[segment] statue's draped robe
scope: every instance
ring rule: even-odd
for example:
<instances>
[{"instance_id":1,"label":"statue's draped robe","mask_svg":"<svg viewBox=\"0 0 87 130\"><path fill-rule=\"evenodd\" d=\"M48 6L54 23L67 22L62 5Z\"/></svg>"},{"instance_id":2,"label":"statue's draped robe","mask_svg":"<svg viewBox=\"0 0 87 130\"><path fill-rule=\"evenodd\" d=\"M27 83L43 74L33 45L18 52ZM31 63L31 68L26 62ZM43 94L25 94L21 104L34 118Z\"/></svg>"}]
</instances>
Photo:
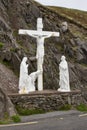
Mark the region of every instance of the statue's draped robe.
<instances>
[{"instance_id":1,"label":"statue's draped robe","mask_svg":"<svg viewBox=\"0 0 87 130\"><path fill-rule=\"evenodd\" d=\"M35 91L35 83L36 79L41 72L40 70L32 73L29 75L28 74L28 64L26 64L27 58L28 57L24 57L21 63L20 68L20 72L19 85L19 92L20 94L27 93Z\"/></svg>"},{"instance_id":2,"label":"statue's draped robe","mask_svg":"<svg viewBox=\"0 0 87 130\"><path fill-rule=\"evenodd\" d=\"M26 58L23 58L23 59L20 66L20 71L19 84L19 90L21 90L25 89L26 85L26 83L28 76L28 65L26 63Z\"/></svg>"},{"instance_id":3,"label":"statue's draped robe","mask_svg":"<svg viewBox=\"0 0 87 130\"><path fill-rule=\"evenodd\" d=\"M60 86L59 90L62 91L70 91L69 80L69 76L68 65L66 61L67 60L65 60L61 61L61 63L59 65L60 74L59 72L60 77L58 78L60 78L59 85Z\"/></svg>"}]
</instances>

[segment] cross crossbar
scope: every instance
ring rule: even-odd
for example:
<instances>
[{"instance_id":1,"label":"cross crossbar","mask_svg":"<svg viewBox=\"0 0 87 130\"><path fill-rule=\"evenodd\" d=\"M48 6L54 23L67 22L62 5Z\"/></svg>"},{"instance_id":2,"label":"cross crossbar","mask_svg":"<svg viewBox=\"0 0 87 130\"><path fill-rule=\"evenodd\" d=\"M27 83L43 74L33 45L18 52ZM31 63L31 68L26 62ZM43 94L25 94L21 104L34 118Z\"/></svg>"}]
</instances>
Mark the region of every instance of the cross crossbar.
<instances>
[{"instance_id":1,"label":"cross crossbar","mask_svg":"<svg viewBox=\"0 0 87 130\"><path fill-rule=\"evenodd\" d=\"M26 33L30 34L29 33L34 35L35 37L35 35L38 36L36 35L40 36L38 35L42 36L46 36L52 34L54 35L52 36L59 37L59 32L55 32L45 31L34 30L30 30L20 29L19 32L19 34L28 34Z\"/></svg>"}]
</instances>

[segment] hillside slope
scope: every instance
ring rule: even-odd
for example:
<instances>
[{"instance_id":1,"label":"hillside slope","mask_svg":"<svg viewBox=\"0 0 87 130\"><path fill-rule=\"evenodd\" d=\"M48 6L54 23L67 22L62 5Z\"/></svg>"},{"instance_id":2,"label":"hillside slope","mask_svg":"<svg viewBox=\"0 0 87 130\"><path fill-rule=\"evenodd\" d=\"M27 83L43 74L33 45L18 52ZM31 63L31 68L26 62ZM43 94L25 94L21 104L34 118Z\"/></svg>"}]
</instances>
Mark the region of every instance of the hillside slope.
<instances>
[{"instance_id":1,"label":"hillside slope","mask_svg":"<svg viewBox=\"0 0 87 130\"><path fill-rule=\"evenodd\" d=\"M76 19L76 20L71 16L62 15L62 12L56 11L51 8L43 6L38 3L33 1L34 0L0 0L0 60L10 65L13 70L17 73L19 74L19 70L21 59L22 61L23 56L27 56L28 57L29 69L29 73L36 71L36 61L33 61L30 59L36 55L36 41L35 39L28 36L26 36L18 35L18 30L21 29L36 29L36 21L38 17L42 17L43 19L44 26L44 30L55 31L61 32L60 33L60 37L58 38L50 38L45 40L45 50L44 71L44 89L57 89L59 85L59 68L58 68L60 60L61 55L65 55L69 64L70 80L71 89L78 89L87 88L87 24L83 22L78 22L82 19L80 18ZM65 22L65 20L68 24L68 30L65 32L62 31L61 26L62 22ZM81 17L83 17L83 14L85 15L85 13L80 12ZM17 85L14 90L17 91ZM85 21L87 21L87 17L85 17ZM0 78L2 74L2 72L1 71L0 74ZM71 14L71 10L70 13L68 10L68 14ZM0 82L3 84L5 81ZM14 82L11 83L15 84Z\"/></svg>"},{"instance_id":2,"label":"hillside slope","mask_svg":"<svg viewBox=\"0 0 87 130\"><path fill-rule=\"evenodd\" d=\"M82 11L74 9L71 9L60 7L49 6L48 8L53 10L54 11L59 14L62 14L60 15L66 17L66 18L71 20L78 24L83 26L83 27L87 29L87 11Z\"/></svg>"}]
</instances>

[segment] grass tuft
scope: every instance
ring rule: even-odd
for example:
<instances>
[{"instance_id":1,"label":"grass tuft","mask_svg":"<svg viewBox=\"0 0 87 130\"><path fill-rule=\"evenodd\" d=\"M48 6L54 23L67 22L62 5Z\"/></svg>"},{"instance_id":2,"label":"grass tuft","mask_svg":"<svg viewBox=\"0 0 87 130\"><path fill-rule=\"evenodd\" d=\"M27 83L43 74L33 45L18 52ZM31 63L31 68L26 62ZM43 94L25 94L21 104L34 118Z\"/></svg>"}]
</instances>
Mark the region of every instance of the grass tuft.
<instances>
[{"instance_id":1,"label":"grass tuft","mask_svg":"<svg viewBox=\"0 0 87 130\"><path fill-rule=\"evenodd\" d=\"M14 121L13 122L17 123L22 121L21 120L21 119L19 115L15 115L10 118Z\"/></svg>"},{"instance_id":2,"label":"grass tuft","mask_svg":"<svg viewBox=\"0 0 87 130\"><path fill-rule=\"evenodd\" d=\"M28 109L22 108L18 106L16 106L16 109L19 114L20 115L24 116L36 114L40 114L45 113L45 111L40 109Z\"/></svg>"},{"instance_id":3,"label":"grass tuft","mask_svg":"<svg viewBox=\"0 0 87 130\"><path fill-rule=\"evenodd\" d=\"M0 50L4 45L1 41L0 44Z\"/></svg>"},{"instance_id":4,"label":"grass tuft","mask_svg":"<svg viewBox=\"0 0 87 130\"><path fill-rule=\"evenodd\" d=\"M58 110L62 111L66 111L71 110L71 108L72 106L68 104L63 106Z\"/></svg>"},{"instance_id":5,"label":"grass tuft","mask_svg":"<svg viewBox=\"0 0 87 130\"><path fill-rule=\"evenodd\" d=\"M0 125L7 124L8 124L12 121L10 120L0 120Z\"/></svg>"},{"instance_id":6,"label":"grass tuft","mask_svg":"<svg viewBox=\"0 0 87 130\"><path fill-rule=\"evenodd\" d=\"M79 104L81 105L76 106L76 109L83 112L87 112L87 105L83 104Z\"/></svg>"}]
</instances>

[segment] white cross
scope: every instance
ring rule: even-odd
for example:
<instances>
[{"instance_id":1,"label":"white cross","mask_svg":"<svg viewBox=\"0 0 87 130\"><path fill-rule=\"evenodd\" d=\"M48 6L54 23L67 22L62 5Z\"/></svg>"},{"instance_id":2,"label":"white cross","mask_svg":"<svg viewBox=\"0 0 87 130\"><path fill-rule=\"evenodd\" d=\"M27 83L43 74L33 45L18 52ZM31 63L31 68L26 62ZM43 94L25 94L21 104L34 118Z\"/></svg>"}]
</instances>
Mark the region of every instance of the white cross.
<instances>
[{"instance_id":1,"label":"white cross","mask_svg":"<svg viewBox=\"0 0 87 130\"><path fill-rule=\"evenodd\" d=\"M27 30L21 29L19 30L19 34L26 34L37 39L37 50L36 54L37 62L37 70L41 70L41 74L39 74L38 79L38 91L42 91L43 89L43 68L44 54L44 42L45 38L48 38L52 36L59 37L59 32L54 32L46 31L42 31L43 26L42 19L43 18L38 18L37 21L37 30Z\"/></svg>"}]
</instances>

